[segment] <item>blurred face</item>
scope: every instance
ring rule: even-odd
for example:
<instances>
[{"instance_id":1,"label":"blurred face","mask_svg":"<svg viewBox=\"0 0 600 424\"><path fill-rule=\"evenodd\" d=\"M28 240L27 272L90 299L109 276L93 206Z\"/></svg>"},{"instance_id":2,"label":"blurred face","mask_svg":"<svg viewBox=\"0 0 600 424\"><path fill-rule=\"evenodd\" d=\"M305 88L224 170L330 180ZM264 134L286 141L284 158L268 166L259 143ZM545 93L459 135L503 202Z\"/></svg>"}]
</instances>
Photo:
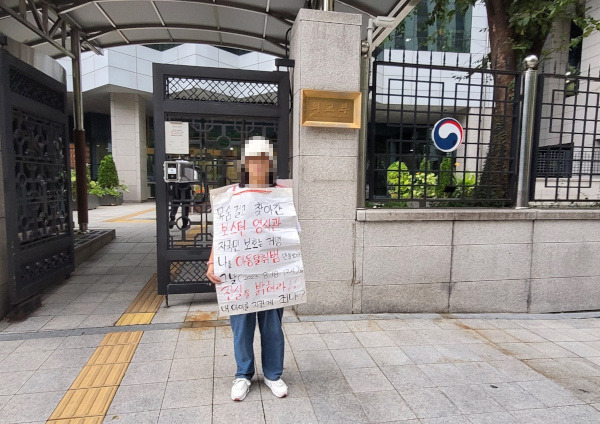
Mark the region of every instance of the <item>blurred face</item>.
<instances>
[{"instance_id":1,"label":"blurred face","mask_svg":"<svg viewBox=\"0 0 600 424\"><path fill-rule=\"evenodd\" d=\"M269 157L265 155L259 156L250 156L245 158L245 167L248 172L251 179L262 178L269 173L270 169L270 162Z\"/></svg>"}]
</instances>

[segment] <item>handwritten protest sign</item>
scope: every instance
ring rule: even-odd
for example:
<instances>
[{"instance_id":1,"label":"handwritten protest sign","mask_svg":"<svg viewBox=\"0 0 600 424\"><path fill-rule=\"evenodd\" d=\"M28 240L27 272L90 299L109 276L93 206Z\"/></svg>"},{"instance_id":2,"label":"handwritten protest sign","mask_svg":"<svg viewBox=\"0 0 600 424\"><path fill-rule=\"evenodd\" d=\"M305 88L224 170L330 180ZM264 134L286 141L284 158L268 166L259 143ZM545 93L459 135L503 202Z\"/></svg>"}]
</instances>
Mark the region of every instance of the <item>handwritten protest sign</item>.
<instances>
[{"instance_id":1,"label":"handwritten protest sign","mask_svg":"<svg viewBox=\"0 0 600 424\"><path fill-rule=\"evenodd\" d=\"M213 219L213 249L214 273L223 281L216 286L220 316L240 314L283 307L306 302L306 294L303 265L297 226L297 217L293 202L292 188L282 187L254 188L241 188L232 186L226 190L220 189L210 190Z\"/></svg>"}]
</instances>

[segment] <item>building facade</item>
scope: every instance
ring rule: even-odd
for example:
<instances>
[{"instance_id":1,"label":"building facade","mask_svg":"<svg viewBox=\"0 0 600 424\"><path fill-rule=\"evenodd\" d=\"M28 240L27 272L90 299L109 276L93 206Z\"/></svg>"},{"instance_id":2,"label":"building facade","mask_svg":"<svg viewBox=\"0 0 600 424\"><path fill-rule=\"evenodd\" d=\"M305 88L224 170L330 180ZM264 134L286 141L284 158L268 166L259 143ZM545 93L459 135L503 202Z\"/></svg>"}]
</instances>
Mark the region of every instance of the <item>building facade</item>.
<instances>
[{"instance_id":1,"label":"building facade","mask_svg":"<svg viewBox=\"0 0 600 424\"><path fill-rule=\"evenodd\" d=\"M377 60L416 65L412 68L380 67L375 89L387 95L377 97L377 102L388 102L389 113L384 117L378 115L373 124L390 154L401 153L416 168L425 155L431 126L441 115L454 114L466 130L466 139L477 139L476 143L462 145L452 157L463 159L457 161L456 171L464 173L482 169L491 132L492 118L493 83L487 85L483 72L476 83L461 81L462 73L418 69L418 64L451 65L464 68L485 67L489 52L488 25L485 4L478 2L463 15L458 13L442 28L426 23L435 2L421 1L381 46ZM152 62L268 71L275 70L275 57L267 54L198 44L158 44L106 48L103 57L87 52L82 58L82 80L86 118L86 136L90 153L91 176L95 179L100 161L108 152L113 154L120 177L130 188L123 198L127 201L142 201L154 195L153 185ZM540 145L541 154L557 158L556 168L574 170L576 174L582 168L598 166L600 151L587 141L575 136L571 145L555 138L566 130L552 131L551 127L560 121L550 117L560 115L562 122L577 122L572 115L587 112L572 106L583 103L580 95L564 100L562 109L544 110L547 116L540 131L548 135ZM556 23L545 49L552 52L545 60L545 70L553 69L560 74L584 70L597 75L600 64L600 34L594 32L576 48L565 47L571 39L579 34L572 22L564 20ZM563 86L565 82L548 80L544 87L544 103L556 103L557 84ZM568 181L555 183L549 187L542 181L538 190L555 196L557 184L569 185ZM600 1L590 3L591 16L600 14ZM71 91L70 60L60 59L67 72ZM600 188L594 181L588 189L593 196Z\"/></svg>"},{"instance_id":2,"label":"building facade","mask_svg":"<svg viewBox=\"0 0 600 424\"><path fill-rule=\"evenodd\" d=\"M105 49L103 57L90 52L82 54L82 81L86 136L89 149L91 178L95 179L100 161L109 153L113 155L119 176L128 187L129 191L124 193L124 200L138 202L154 196L154 160L152 105L152 63L159 63L268 71L275 70L275 57L267 54L200 44L158 44L114 47ZM67 71L68 89L72 94L71 61L67 57L58 61Z\"/></svg>"}]
</instances>

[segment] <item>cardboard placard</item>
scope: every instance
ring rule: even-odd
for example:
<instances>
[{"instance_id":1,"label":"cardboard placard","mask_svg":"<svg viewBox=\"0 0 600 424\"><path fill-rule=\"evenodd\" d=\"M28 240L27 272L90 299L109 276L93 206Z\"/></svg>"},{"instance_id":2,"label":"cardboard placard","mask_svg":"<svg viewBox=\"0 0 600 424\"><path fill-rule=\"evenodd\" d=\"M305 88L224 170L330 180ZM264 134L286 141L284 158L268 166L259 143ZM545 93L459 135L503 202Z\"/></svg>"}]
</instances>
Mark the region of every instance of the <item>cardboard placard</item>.
<instances>
[{"instance_id":1,"label":"cardboard placard","mask_svg":"<svg viewBox=\"0 0 600 424\"><path fill-rule=\"evenodd\" d=\"M216 285L220 316L240 314L283 307L306 302L306 291L295 207L291 188L274 187L262 188L238 188L234 190L212 190L210 194L213 217L213 255L215 275L221 278L221 283Z\"/></svg>"}]
</instances>

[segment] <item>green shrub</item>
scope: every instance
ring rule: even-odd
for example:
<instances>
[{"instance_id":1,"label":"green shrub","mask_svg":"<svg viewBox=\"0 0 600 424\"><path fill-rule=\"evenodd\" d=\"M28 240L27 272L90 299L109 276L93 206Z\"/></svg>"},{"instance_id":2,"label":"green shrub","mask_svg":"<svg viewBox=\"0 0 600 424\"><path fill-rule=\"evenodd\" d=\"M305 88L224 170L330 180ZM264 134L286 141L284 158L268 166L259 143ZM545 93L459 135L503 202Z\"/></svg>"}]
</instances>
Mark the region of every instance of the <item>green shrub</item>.
<instances>
[{"instance_id":1,"label":"green shrub","mask_svg":"<svg viewBox=\"0 0 600 424\"><path fill-rule=\"evenodd\" d=\"M412 183L412 178L405 163L396 161L387 168L387 178L388 192L391 198L403 198L410 197L410 191ZM400 189L401 194L399 197L398 191ZM400 165L400 172L397 171Z\"/></svg>"},{"instance_id":2,"label":"green shrub","mask_svg":"<svg viewBox=\"0 0 600 424\"><path fill-rule=\"evenodd\" d=\"M71 189L72 199L76 200L76 173L74 169L71 169Z\"/></svg>"},{"instance_id":3,"label":"green shrub","mask_svg":"<svg viewBox=\"0 0 600 424\"><path fill-rule=\"evenodd\" d=\"M445 192L446 187L451 186L453 181L453 166L451 157L446 157L442 159L442 160L438 177L438 186L436 192L436 197L442 198L447 197L449 193Z\"/></svg>"},{"instance_id":4,"label":"green shrub","mask_svg":"<svg viewBox=\"0 0 600 424\"><path fill-rule=\"evenodd\" d=\"M102 161L99 168L99 173L98 182L91 180L90 165L86 163L87 189L89 195L96 195L100 197L107 196L113 196L118 197L124 192L128 192L128 188L125 184L119 183L115 165L111 155L107 155ZM76 191L76 173L75 169L71 169L71 182L72 196L73 200L77 200ZM117 182L112 186L102 186L100 182L102 178L104 183L105 184ZM116 180L113 176L117 177Z\"/></svg>"},{"instance_id":5,"label":"green shrub","mask_svg":"<svg viewBox=\"0 0 600 424\"><path fill-rule=\"evenodd\" d=\"M106 155L102 160L99 167L98 172L98 185L103 188L115 188L119 186L119 181L116 166L113 159L112 155Z\"/></svg>"},{"instance_id":6,"label":"green shrub","mask_svg":"<svg viewBox=\"0 0 600 424\"><path fill-rule=\"evenodd\" d=\"M71 185L72 197L75 201L77 197L76 192L76 171L75 169L71 169ZM95 185L95 182L91 180L90 165L86 163L86 168L87 186L88 192L91 190L93 182Z\"/></svg>"},{"instance_id":7,"label":"green shrub","mask_svg":"<svg viewBox=\"0 0 600 424\"><path fill-rule=\"evenodd\" d=\"M413 181L413 189L412 198L418 198L435 197L438 186L438 177L432 172L424 172L420 171L414 174ZM408 194L410 198L410 190Z\"/></svg>"},{"instance_id":8,"label":"green shrub","mask_svg":"<svg viewBox=\"0 0 600 424\"><path fill-rule=\"evenodd\" d=\"M452 193L452 197L457 198L467 198L472 196L475 186L476 182L476 173L467 172L458 176L454 176L454 184L456 187L455 191Z\"/></svg>"},{"instance_id":9,"label":"green shrub","mask_svg":"<svg viewBox=\"0 0 600 424\"><path fill-rule=\"evenodd\" d=\"M436 195L438 184L438 178L435 172L432 171L432 164L424 157L420 163L418 173L417 171L413 177L413 187L412 198L420 198L433 197ZM411 197L410 191L407 197Z\"/></svg>"},{"instance_id":10,"label":"green shrub","mask_svg":"<svg viewBox=\"0 0 600 424\"><path fill-rule=\"evenodd\" d=\"M89 189L89 194L94 194L100 197L107 196L113 196L117 197L121 195L123 191L127 192L128 190L127 186L119 181L115 163L114 162L112 155L106 155L101 162L98 171L98 178L97 183L93 184Z\"/></svg>"},{"instance_id":11,"label":"green shrub","mask_svg":"<svg viewBox=\"0 0 600 424\"><path fill-rule=\"evenodd\" d=\"M415 173L415 175L411 175L405 163L394 162L387 168L387 178L388 192L391 198L403 198L407 199L412 198L434 197L437 185L437 177L434 172L429 171L432 165L424 158L420 165L420 171ZM398 170L400 167L400 173Z\"/></svg>"},{"instance_id":12,"label":"green shrub","mask_svg":"<svg viewBox=\"0 0 600 424\"><path fill-rule=\"evenodd\" d=\"M425 158L424 157L420 163L419 168L419 170L420 172L429 171L431 170L431 163Z\"/></svg>"},{"instance_id":13,"label":"green shrub","mask_svg":"<svg viewBox=\"0 0 600 424\"><path fill-rule=\"evenodd\" d=\"M128 189L121 186L110 188L104 188L100 186L94 181L92 181L92 187L88 191L89 195L90 194L96 195L100 197L109 196L119 197L122 193L122 191L128 191Z\"/></svg>"}]
</instances>

